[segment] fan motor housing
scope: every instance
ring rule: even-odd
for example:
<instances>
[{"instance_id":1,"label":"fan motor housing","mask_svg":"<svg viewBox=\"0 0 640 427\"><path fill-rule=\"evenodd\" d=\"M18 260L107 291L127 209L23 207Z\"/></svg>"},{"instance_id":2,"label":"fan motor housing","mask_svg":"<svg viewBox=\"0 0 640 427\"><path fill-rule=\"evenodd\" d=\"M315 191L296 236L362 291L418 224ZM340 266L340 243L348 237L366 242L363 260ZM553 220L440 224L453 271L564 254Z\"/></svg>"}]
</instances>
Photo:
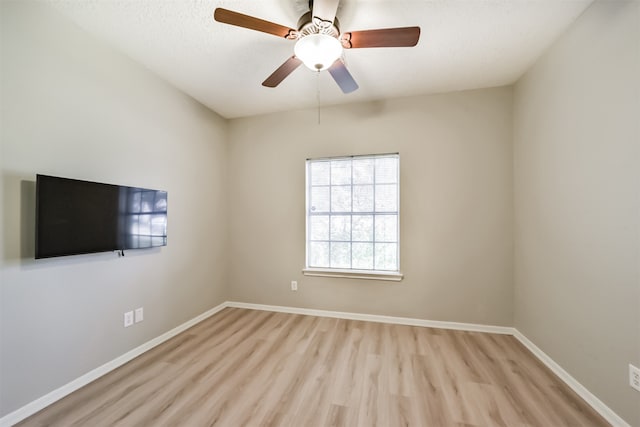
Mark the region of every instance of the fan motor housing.
<instances>
[{"instance_id":1,"label":"fan motor housing","mask_svg":"<svg viewBox=\"0 0 640 427\"><path fill-rule=\"evenodd\" d=\"M338 39L340 34L339 27L339 22L337 18L334 18L334 22L324 21L317 18L314 19L311 11L301 16L298 22L298 29L299 37L302 37L313 34L326 34Z\"/></svg>"}]
</instances>

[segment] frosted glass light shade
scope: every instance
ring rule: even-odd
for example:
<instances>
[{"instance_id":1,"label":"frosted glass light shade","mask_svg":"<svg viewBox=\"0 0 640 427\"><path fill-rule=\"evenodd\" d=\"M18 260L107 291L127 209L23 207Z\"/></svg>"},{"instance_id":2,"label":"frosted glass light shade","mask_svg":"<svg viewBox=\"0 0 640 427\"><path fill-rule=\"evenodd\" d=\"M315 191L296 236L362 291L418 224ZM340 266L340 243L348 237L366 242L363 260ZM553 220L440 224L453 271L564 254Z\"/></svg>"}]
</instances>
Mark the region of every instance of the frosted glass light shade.
<instances>
[{"instance_id":1,"label":"frosted glass light shade","mask_svg":"<svg viewBox=\"0 0 640 427\"><path fill-rule=\"evenodd\" d=\"M337 38L324 34L313 34L300 38L296 43L294 49L295 56L299 58L304 64L308 68L315 71L320 71L329 68L337 59L341 57L343 49L341 43Z\"/></svg>"}]
</instances>

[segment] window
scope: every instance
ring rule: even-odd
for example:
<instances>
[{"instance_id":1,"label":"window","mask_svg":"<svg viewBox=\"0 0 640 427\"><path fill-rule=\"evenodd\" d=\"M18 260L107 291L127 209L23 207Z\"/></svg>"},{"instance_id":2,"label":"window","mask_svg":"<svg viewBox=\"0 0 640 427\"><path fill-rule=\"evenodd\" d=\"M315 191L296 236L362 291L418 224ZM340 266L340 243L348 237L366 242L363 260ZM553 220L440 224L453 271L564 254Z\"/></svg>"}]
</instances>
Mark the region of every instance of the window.
<instances>
[{"instance_id":1,"label":"window","mask_svg":"<svg viewBox=\"0 0 640 427\"><path fill-rule=\"evenodd\" d=\"M306 217L307 234L305 274L316 275L343 275L367 278L381 278L395 280L401 278L399 271L399 154L394 154L346 157L307 160L306 177L307 198Z\"/></svg>"}]
</instances>

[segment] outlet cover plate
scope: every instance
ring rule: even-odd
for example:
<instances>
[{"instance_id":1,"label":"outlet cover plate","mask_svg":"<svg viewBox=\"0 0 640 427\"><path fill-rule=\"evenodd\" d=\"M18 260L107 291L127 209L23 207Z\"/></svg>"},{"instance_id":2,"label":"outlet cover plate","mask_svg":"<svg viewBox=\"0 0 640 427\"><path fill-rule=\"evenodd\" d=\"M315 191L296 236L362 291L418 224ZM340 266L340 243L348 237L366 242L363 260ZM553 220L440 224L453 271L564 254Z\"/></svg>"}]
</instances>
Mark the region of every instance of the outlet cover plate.
<instances>
[{"instance_id":1,"label":"outlet cover plate","mask_svg":"<svg viewBox=\"0 0 640 427\"><path fill-rule=\"evenodd\" d=\"M640 368L637 367L631 364L629 364L629 383L631 387L638 391L640 391Z\"/></svg>"},{"instance_id":2,"label":"outlet cover plate","mask_svg":"<svg viewBox=\"0 0 640 427\"><path fill-rule=\"evenodd\" d=\"M144 320L144 316L143 307L142 307L135 309L135 315L134 313L135 323L138 323Z\"/></svg>"},{"instance_id":3,"label":"outlet cover plate","mask_svg":"<svg viewBox=\"0 0 640 427\"><path fill-rule=\"evenodd\" d=\"M133 311L129 311L124 313L124 326L125 328L130 326L133 325L134 321L134 315Z\"/></svg>"}]
</instances>

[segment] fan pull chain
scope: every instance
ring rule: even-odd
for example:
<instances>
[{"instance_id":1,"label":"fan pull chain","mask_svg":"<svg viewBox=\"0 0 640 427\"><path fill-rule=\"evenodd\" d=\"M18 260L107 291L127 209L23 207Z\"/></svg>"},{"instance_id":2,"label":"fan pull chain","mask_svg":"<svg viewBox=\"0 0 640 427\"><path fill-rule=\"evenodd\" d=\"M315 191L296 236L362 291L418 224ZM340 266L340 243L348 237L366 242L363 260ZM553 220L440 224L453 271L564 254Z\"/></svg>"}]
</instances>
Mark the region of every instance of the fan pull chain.
<instances>
[{"instance_id":1,"label":"fan pull chain","mask_svg":"<svg viewBox=\"0 0 640 427\"><path fill-rule=\"evenodd\" d=\"M319 69L316 73L317 96L317 113L318 125L320 125L321 121L321 114L320 93L320 79L319 81L320 76L320 72Z\"/></svg>"}]
</instances>

